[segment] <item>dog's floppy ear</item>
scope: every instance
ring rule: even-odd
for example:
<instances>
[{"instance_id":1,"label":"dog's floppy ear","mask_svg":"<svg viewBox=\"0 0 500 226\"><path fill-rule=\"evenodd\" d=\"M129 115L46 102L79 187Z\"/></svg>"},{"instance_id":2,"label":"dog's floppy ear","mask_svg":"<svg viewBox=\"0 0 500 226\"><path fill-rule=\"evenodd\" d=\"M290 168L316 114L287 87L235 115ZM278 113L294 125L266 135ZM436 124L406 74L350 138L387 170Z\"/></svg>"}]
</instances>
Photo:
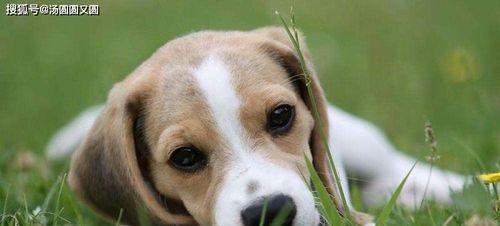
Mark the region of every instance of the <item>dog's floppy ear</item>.
<instances>
[{"instance_id":1,"label":"dog's floppy ear","mask_svg":"<svg viewBox=\"0 0 500 226\"><path fill-rule=\"evenodd\" d=\"M132 225L140 225L139 219L144 214L153 221L151 222L172 225L192 225L196 224L193 218L187 214L174 214L168 211L168 207L158 201L158 194L151 187L142 173L140 164L144 162L137 149L141 145L135 132L137 120L142 110L142 102L147 91L147 85L137 79L138 76L130 76L126 81L116 84L110 93L106 106L94 124L86 139L73 156L69 176L69 184L75 193L97 212L112 220L117 220L122 211L121 222Z\"/></svg>"},{"instance_id":2,"label":"dog's floppy ear","mask_svg":"<svg viewBox=\"0 0 500 226\"><path fill-rule=\"evenodd\" d=\"M303 100L314 115L313 108L310 98L314 98L321 123L316 121L309 141L313 159L314 166L327 189L332 196L338 210L343 214L345 208L340 197L334 178L329 167L327 151L323 138L328 139L328 133L329 129L326 100L322 89L312 63L310 53L304 40L304 36L298 31L301 51L304 56L307 69L310 75L310 79L306 81L301 68L301 64L285 29L280 27L266 27L252 31L257 34L267 37L270 41L261 43L260 46L265 52L269 54L285 68L290 76L303 75L297 80L293 78ZM370 221L371 217L361 213L354 212L353 216L356 223L364 224ZM312 89L313 97L309 97L306 85L310 85ZM322 137L321 130L323 131L325 137Z\"/></svg>"}]
</instances>

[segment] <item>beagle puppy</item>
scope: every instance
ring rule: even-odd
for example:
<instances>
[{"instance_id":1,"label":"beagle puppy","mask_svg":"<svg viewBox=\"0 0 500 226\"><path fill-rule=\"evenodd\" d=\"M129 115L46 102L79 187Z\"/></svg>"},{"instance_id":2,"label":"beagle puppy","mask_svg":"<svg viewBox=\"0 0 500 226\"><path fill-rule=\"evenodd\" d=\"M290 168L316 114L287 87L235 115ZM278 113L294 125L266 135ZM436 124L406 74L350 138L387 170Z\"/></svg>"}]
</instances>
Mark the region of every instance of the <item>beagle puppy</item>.
<instances>
[{"instance_id":1,"label":"beagle puppy","mask_svg":"<svg viewBox=\"0 0 500 226\"><path fill-rule=\"evenodd\" d=\"M141 209L154 225L253 226L258 225L263 208L267 208L265 226L269 224L282 208L286 207L290 210L284 225L302 226L320 225L321 219L310 185L310 177L306 165L306 158L312 161L341 215L349 206L343 206L328 164L326 149L322 139L321 130L325 133L344 187L348 205L350 205L346 172L363 181L362 194L365 202L370 205L380 204L390 195L416 160L397 152L374 126L331 105L327 104L302 35L301 46L311 78L306 82L296 53L284 29L275 26L249 31L207 31L197 32L168 42L122 81L114 85L104 106L94 108L86 112L56 135L48 147L48 156L55 157L69 153L79 144L72 158L69 180L70 188L94 210L109 219L115 221L122 212L122 223L138 226ZM442 202L450 202L450 190L460 189L464 182L463 176L441 170L434 170L426 196ZM399 201L409 205L421 201L430 166L419 164L408 181ZM372 217L352 210L353 219L360 225L370 224ZM306 86L311 85L319 115L318 122L314 117Z\"/></svg>"}]
</instances>

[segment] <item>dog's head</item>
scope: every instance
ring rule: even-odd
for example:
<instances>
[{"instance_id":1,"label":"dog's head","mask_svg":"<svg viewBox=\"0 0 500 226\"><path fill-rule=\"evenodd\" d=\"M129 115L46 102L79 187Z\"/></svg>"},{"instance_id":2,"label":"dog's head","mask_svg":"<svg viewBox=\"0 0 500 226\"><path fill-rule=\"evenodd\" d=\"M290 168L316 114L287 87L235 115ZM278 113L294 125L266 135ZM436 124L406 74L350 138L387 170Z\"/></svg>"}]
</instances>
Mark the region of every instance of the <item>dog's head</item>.
<instances>
[{"instance_id":1,"label":"dog's head","mask_svg":"<svg viewBox=\"0 0 500 226\"><path fill-rule=\"evenodd\" d=\"M122 222L137 225L139 217L137 212L143 205L152 220L160 224L187 225L257 225L263 208L267 208L267 216L272 219L282 207L289 207L288 225L317 225L320 220L313 196L308 187L309 176L304 157L310 158L333 196L339 212L343 209L328 169L326 155L319 131L319 125L328 125L324 97L313 69L305 43L300 44L307 60L306 65L312 76L310 81L322 123L314 120L300 63L284 30L280 28L265 28L247 32L199 32L171 41L161 48L123 81L115 85L109 95L106 106L85 141L73 157L69 183L77 194L97 211L114 220L122 213Z\"/></svg>"}]
</instances>

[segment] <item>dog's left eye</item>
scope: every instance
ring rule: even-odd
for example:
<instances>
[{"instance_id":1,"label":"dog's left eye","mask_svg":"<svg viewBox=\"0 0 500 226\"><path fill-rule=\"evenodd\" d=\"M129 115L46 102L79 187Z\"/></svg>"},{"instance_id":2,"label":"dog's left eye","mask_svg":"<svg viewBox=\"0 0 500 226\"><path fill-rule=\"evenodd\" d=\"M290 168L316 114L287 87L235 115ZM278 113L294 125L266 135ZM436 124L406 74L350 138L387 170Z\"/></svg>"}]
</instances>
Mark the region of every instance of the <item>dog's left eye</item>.
<instances>
[{"instance_id":1,"label":"dog's left eye","mask_svg":"<svg viewBox=\"0 0 500 226\"><path fill-rule=\"evenodd\" d=\"M280 105L275 108L268 114L267 129L272 135L280 135L285 133L289 131L291 127L294 116L294 109L292 106L285 104L281 105Z\"/></svg>"},{"instance_id":2,"label":"dog's left eye","mask_svg":"<svg viewBox=\"0 0 500 226\"><path fill-rule=\"evenodd\" d=\"M172 154L169 160L172 166L180 170L185 171L194 171L203 167L206 163L206 158L204 154L202 152L195 148L191 147L182 147L177 149L172 153Z\"/></svg>"}]
</instances>

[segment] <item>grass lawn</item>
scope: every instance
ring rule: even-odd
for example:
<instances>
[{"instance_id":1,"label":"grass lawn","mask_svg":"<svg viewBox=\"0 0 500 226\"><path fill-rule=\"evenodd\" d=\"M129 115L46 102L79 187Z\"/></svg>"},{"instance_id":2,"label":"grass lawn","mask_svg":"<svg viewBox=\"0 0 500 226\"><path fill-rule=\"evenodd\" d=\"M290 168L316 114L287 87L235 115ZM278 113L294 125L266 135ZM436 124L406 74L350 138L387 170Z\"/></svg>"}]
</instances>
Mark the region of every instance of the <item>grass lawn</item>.
<instances>
[{"instance_id":1,"label":"grass lawn","mask_svg":"<svg viewBox=\"0 0 500 226\"><path fill-rule=\"evenodd\" d=\"M438 140L438 153L441 157L435 165L469 175L499 171L500 164L500 1L429 0L415 1L372 0L364 1L314 1L295 2L295 12L299 28L305 33L328 99L344 109L369 120L384 129L396 147L424 161L430 150L424 136L424 123L431 121ZM67 169L67 161L48 162L43 159L44 146L52 134L80 111L94 104L102 103L113 83L122 79L165 42L181 35L204 29L229 30L248 30L263 26L281 24L274 11L288 12L290 5L289 1L200 1L196 0L176 1L92 1L101 6L101 16L58 17L48 16L7 17L4 12L0 17L0 213L8 217L2 224L13 225L15 217L24 225L59 225L64 224L107 225L76 199L63 183L58 182ZM474 215L497 220L498 226L499 213L493 210L492 198L478 185L465 190L464 194L456 194L454 206L443 206L430 202L419 212L413 212L399 206L393 211L389 225L461 225ZM12 2L12 3L65 4L89 4L89 1L52 1ZM358 207L376 215L381 209L366 210L360 202L354 202Z\"/></svg>"}]
</instances>

